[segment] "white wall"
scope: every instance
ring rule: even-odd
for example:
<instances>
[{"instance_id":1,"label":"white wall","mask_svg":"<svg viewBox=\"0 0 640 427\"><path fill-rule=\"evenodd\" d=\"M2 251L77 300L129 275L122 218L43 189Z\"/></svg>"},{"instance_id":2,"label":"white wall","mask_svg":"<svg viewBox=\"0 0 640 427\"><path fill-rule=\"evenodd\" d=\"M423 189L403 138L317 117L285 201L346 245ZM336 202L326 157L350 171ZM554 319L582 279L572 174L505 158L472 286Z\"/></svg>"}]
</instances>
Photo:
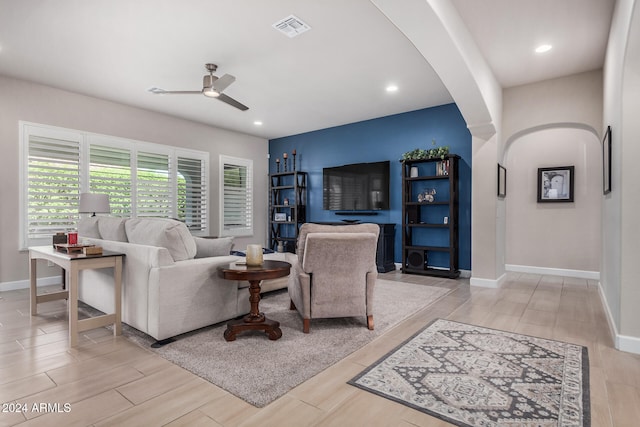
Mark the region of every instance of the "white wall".
<instances>
[{"instance_id":1,"label":"white wall","mask_svg":"<svg viewBox=\"0 0 640 427\"><path fill-rule=\"evenodd\" d=\"M267 223L266 218L268 194L267 183L268 164L267 159L268 143L265 139L213 127L157 113L28 82L0 76L0 146L1 150L0 167L0 284L28 279L27 253L18 251L19 241L18 218L19 194L18 178L19 148L19 130L18 121L22 120L150 142L189 148L210 152L210 234L218 235L218 155L222 154L254 160L255 186L254 237L236 238L236 246L241 248L250 242L266 244ZM58 270L51 270L46 275L59 274Z\"/></svg>"},{"instance_id":2,"label":"white wall","mask_svg":"<svg viewBox=\"0 0 640 427\"><path fill-rule=\"evenodd\" d=\"M640 288L638 284L638 257L640 253L640 229L639 225L640 195L637 190L640 171L637 161L640 155L640 123L638 119L640 112L640 26L640 6L637 0L618 0L615 7L605 61L604 88L604 122L612 127L612 192L604 199L602 225L603 236L602 271L600 286L606 303L609 323L615 336L616 348L640 354Z\"/></svg>"},{"instance_id":3,"label":"white wall","mask_svg":"<svg viewBox=\"0 0 640 427\"><path fill-rule=\"evenodd\" d=\"M506 155L505 163L508 173L508 195L506 199L506 264L533 267L598 272L600 265L600 215L602 192L601 157L600 143L594 134L583 129L553 128L527 134L512 142ZM575 166L574 203L537 203L537 168L554 166Z\"/></svg>"},{"instance_id":4,"label":"white wall","mask_svg":"<svg viewBox=\"0 0 640 427\"><path fill-rule=\"evenodd\" d=\"M500 161L507 169L507 196L505 201L506 239L505 264L538 268L549 268L599 273L601 248L600 225L602 194L601 138L602 130L602 70L593 71L504 90L503 134L505 138L505 149ZM576 167L575 202L553 204L537 203L537 171L539 167L572 165Z\"/></svg>"}]
</instances>

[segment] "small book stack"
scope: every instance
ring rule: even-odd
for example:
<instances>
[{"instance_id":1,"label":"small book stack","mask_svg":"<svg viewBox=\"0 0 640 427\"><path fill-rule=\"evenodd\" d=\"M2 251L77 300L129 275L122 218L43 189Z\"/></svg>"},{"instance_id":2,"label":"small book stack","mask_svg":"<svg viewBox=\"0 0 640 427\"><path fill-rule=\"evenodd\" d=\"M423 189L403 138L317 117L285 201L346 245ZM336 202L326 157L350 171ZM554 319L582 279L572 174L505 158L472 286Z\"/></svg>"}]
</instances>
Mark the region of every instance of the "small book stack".
<instances>
[{"instance_id":1,"label":"small book stack","mask_svg":"<svg viewBox=\"0 0 640 427\"><path fill-rule=\"evenodd\" d=\"M96 246L88 246L83 248L83 253L86 255L101 255L102 253L102 247Z\"/></svg>"},{"instance_id":2,"label":"small book stack","mask_svg":"<svg viewBox=\"0 0 640 427\"><path fill-rule=\"evenodd\" d=\"M436 175L439 176L448 176L449 174L449 160L447 159L448 160L444 160L437 162L436 167Z\"/></svg>"}]
</instances>

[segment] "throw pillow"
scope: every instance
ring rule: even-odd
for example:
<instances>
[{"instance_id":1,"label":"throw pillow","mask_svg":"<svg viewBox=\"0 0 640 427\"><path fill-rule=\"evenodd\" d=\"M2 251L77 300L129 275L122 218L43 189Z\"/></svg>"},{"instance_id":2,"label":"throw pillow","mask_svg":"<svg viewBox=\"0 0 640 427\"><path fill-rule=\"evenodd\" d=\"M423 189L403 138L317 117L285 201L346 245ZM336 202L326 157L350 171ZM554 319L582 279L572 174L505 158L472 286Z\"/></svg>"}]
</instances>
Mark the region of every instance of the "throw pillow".
<instances>
[{"instance_id":1,"label":"throw pillow","mask_svg":"<svg viewBox=\"0 0 640 427\"><path fill-rule=\"evenodd\" d=\"M233 237L229 237L210 239L199 237L194 237L197 249L195 258L200 258L220 256L225 256L230 254L233 243Z\"/></svg>"},{"instance_id":2,"label":"throw pillow","mask_svg":"<svg viewBox=\"0 0 640 427\"><path fill-rule=\"evenodd\" d=\"M126 218L110 217L98 217L98 225L99 233L102 239L107 240L123 242L127 242L127 236L125 232L125 223L127 220Z\"/></svg>"},{"instance_id":3,"label":"throw pillow","mask_svg":"<svg viewBox=\"0 0 640 427\"><path fill-rule=\"evenodd\" d=\"M80 237L92 238L101 239L101 236L99 231L98 222L99 217L90 217L86 218L83 218L79 221L78 226L78 233Z\"/></svg>"},{"instance_id":4,"label":"throw pillow","mask_svg":"<svg viewBox=\"0 0 640 427\"><path fill-rule=\"evenodd\" d=\"M193 237L184 223L176 220L157 218L135 218L127 220L125 224L126 234L130 243L142 244L152 246L163 247L167 249L175 261L180 261L194 258L196 251L196 245Z\"/></svg>"}]
</instances>

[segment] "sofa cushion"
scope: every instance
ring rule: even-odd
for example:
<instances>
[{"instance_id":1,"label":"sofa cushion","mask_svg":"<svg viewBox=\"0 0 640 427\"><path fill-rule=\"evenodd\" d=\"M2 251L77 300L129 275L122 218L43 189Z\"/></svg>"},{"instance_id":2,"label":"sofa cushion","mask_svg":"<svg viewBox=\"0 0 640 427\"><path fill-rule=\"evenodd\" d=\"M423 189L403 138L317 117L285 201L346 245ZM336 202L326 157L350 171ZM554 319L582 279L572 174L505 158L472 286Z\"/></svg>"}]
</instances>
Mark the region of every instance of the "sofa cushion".
<instances>
[{"instance_id":1,"label":"sofa cushion","mask_svg":"<svg viewBox=\"0 0 640 427\"><path fill-rule=\"evenodd\" d=\"M114 241L127 242L127 236L125 232L125 223L127 220L126 218L110 217L99 217L98 222L98 227L100 236L101 239Z\"/></svg>"},{"instance_id":2,"label":"sofa cushion","mask_svg":"<svg viewBox=\"0 0 640 427\"><path fill-rule=\"evenodd\" d=\"M196 251L196 244L193 237L184 223L176 220L157 218L134 218L126 221L125 225L126 233L129 242L139 244L162 247L167 249L175 261L180 261L194 258Z\"/></svg>"},{"instance_id":3,"label":"sofa cushion","mask_svg":"<svg viewBox=\"0 0 640 427\"><path fill-rule=\"evenodd\" d=\"M78 233L80 237L92 238L101 239L98 224L98 220L100 217L95 216L93 217L83 218L79 221L78 226Z\"/></svg>"},{"instance_id":4,"label":"sofa cushion","mask_svg":"<svg viewBox=\"0 0 640 427\"><path fill-rule=\"evenodd\" d=\"M229 237L209 239L195 236L194 239L197 249L195 258L200 258L229 255L233 244L233 237Z\"/></svg>"}]
</instances>

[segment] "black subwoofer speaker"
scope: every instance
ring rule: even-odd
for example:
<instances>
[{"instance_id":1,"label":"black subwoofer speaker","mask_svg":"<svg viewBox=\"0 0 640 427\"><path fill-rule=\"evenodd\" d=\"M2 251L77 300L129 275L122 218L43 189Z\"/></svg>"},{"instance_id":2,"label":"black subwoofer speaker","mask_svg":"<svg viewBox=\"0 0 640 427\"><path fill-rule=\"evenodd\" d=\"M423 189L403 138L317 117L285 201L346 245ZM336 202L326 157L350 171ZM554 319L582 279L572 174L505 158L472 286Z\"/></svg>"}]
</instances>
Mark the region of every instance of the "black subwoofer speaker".
<instances>
[{"instance_id":1,"label":"black subwoofer speaker","mask_svg":"<svg viewBox=\"0 0 640 427\"><path fill-rule=\"evenodd\" d=\"M406 262L407 262L407 267L417 269L424 269L426 264L426 256L425 251L421 250L408 250Z\"/></svg>"},{"instance_id":2,"label":"black subwoofer speaker","mask_svg":"<svg viewBox=\"0 0 640 427\"><path fill-rule=\"evenodd\" d=\"M407 206L406 211L407 217L406 219L408 224L416 224L419 222L418 213L418 206Z\"/></svg>"}]
</instances>

